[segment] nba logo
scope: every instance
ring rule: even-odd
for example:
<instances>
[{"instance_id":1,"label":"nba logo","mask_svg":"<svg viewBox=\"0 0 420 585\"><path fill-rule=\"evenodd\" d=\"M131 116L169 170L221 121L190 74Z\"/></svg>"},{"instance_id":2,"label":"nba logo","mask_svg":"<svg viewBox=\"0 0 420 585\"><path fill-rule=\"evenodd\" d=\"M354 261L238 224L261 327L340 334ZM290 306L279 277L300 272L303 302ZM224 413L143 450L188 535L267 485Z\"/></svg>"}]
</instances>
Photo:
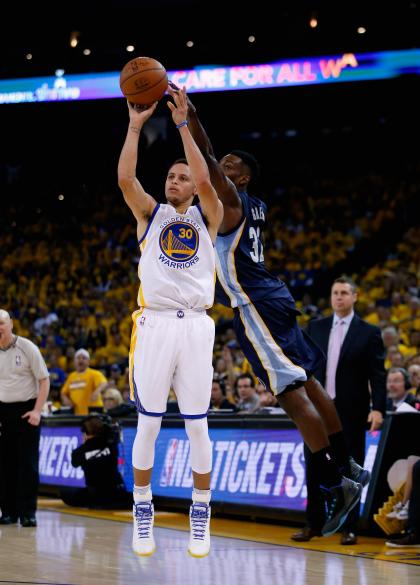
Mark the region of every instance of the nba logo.
<instances>
[{"instance_id":1,"label":"nba logo","mask_svg":"<svg viewBox=\"0 0 420 585\"><path fill-rule=\"evenodd\" d=\"M15 359L16 366L20 367L21 365L21 356L16 354Z\"/></svg>"},{"instance_id":2,"label":"nba logo","mask_svg":"<svg viewBox=\"0 0 420 585\"><path fill-rule=\"evenodd\" d=\"M166 453L165 459L160 478L159 485L165 487L170 484L171 476L178 444L179 439L173 438L169 441Z\"/></svg>"}]
</instances>

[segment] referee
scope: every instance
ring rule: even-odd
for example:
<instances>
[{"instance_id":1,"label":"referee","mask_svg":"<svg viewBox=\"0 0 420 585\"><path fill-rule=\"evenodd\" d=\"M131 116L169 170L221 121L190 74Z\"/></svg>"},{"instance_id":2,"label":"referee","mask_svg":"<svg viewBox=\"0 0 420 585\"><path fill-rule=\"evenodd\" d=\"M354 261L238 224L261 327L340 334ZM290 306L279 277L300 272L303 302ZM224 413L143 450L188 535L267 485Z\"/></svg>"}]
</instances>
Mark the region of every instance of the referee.
<instances>
[{"instance_id":1,"label":"referee","mask_svg":"<svg viewBox=\"0 0 420 585\"><path fill-rule=\"evenodd\" d=\"M7 311L0 309L0 505L2 513L0 524L16 524L20 518L21 525L27 527L36 526L36 509L39 478L38 468L41 412L48 395L50 383L48 370L38 347L29 340L12 334L13 322Z\"/></svg>"}]
</instances>

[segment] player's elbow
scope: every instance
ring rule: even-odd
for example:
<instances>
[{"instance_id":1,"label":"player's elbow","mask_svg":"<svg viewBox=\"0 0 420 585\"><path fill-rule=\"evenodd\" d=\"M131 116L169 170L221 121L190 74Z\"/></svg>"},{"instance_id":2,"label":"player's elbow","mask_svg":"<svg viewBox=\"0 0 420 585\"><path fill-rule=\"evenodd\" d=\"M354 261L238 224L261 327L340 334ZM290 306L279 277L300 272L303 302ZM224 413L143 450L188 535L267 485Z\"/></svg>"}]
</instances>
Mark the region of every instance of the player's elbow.
<instances>
[{"instance_id":1,"label":"player's elbow","mask_svg":"<svg viewBox=\"0 0 420 585\"><path fill-rule=\"evenodd\" d=\"M134 180L134 176L129 176L131 175L124 172L119 172L118 175L118 184L123 193L127 191L133 186Z\"/></svg>"}]
</instances>

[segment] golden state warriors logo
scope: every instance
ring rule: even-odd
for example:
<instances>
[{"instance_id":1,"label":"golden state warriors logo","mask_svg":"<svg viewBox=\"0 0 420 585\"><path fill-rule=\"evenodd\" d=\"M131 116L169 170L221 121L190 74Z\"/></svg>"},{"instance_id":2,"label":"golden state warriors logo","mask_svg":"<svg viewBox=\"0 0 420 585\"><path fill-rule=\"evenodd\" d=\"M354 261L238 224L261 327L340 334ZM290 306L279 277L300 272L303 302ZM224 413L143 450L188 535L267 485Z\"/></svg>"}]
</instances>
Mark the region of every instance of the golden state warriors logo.
<instances>
[{"instance_id":1,"label":"golden state warriors logo","mask_svg":"<svg viewBox=\"0 0 420 585\"><path fill-rule=\"evenodd\" d=\"M197 254L199 242L199 235L197 229L190 223L176 222L172 222L163 229L161 233L159 242L161 250L168 260L177 263L188 263L188 266L196 262L195 258Z\"/></svg>"}]
</instances>

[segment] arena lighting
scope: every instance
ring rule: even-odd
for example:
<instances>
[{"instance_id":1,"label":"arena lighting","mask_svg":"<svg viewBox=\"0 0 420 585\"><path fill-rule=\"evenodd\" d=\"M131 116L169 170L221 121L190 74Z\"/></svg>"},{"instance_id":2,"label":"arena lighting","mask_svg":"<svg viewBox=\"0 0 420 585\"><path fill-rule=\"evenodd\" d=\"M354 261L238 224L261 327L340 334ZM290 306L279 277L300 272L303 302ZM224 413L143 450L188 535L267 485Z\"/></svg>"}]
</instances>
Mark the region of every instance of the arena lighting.
<instances>
[{"instance_id":1,"label":"arena lighting","mask_svg":"<svg viewBox=\"0 0 420 585\"><path fill-rule=\"evenodd\" d=\"M248 40L250 43L254 43L256 41L256 37L252 35L251 34L248 38Z\"/></svg>"},{"instance_id":2,"label":"arena lighting","mask_svg":"<svg viewBox=\"0 0 420 585\"><path fill-rule=\"evenodd\" d=\"M194 42L190 40L188 41L187 41L186 45L189 49L190 48L194 46Z\"/></svg>"},{"instance_id":3,"label":"arena lighting","mask_svg":"<svg viewBox=\"0 0 420 585\"><path fill-rule=\"evenodd\" d=\"M76 48L78 44L79 40L80 32L78 31L72 31L70 35L70 45L72 48Z\"/></svg>"},{"instance_id":4,"label":"arena lighting","mask_svg":"<svg viewBox=\"0 0 420 585\"><path fill-rule=\"evenodd\" d=\"M199 66L191 70L182 70L168 71L168 78L180 86L185 86L189 93L254 89L282 88L292 86L388 79L407 74L420 75L420 49L369 53L348 53L340 55L281 61L263 64L231 66ZM122 98L119 83L119 71L108 73L69 75L58 78L50 76L46 77L0 80L0 104L89 100L94 99Z\"/></svg>"},{"instance_id":5,"label":"arena lighting","mask_svg":"<svg viewBox=\"0 0 420 585\"><path fill-rule=\"evenodd\" d=\"M89 56L91 54L91 50L87 48L83 50L83 53L85 56Z\"/></svg>"},{"instance_id":6,"label":"arena lighting","mask_svg":"<svg viewBox=\"0 0 420 585\"><path fill-rule=\"evenodd\" d=\"M315 18L311 18L309 22L309 26L312 28L316 28L318 25L318 20Z\"/></svg>"},{"instance_id":7,"label":"arena lighting","mask_svg":"<svg viewBox=\"0 0 420 585\"><path fill-rule=\"evenodd\" d=\"M129 52L134 52L135 48L133 45L129 45L126 47L126 51Z\"/></svg>"}]
</instances>

